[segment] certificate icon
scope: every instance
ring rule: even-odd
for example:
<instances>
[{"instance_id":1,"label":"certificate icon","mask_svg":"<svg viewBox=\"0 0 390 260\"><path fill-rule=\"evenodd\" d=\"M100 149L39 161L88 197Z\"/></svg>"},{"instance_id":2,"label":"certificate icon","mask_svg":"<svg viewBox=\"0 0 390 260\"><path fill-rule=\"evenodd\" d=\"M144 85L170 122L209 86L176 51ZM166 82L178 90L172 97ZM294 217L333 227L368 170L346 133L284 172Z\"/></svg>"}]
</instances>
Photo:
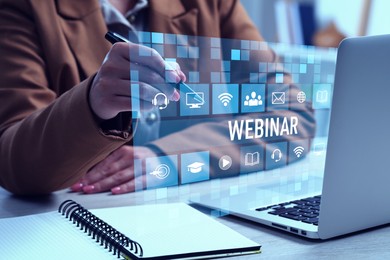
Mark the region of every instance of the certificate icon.
<instances>
[{"instance_id":1,"label":"certificate icon","mask_svg":"<svg viewBox=\"0 0 390 260\"><path fill-rule=\"evenodd\" d=\"M272 104L275 105L285 104L286 100L286 96L285 92L272 92Z\"/></svg>"}]
</instances>

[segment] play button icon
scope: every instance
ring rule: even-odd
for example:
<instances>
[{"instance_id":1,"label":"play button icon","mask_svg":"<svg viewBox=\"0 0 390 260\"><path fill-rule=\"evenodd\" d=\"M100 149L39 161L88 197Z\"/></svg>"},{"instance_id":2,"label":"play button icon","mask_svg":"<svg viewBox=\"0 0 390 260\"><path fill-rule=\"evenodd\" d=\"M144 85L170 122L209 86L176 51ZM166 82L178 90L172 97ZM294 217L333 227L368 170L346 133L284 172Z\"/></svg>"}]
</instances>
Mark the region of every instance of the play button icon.
<instances>
[{"instance_id":1,"label":"play button icon","mask_svg":"<svg viewBox=\"0 0 390 260\"><path fill-rule=\"evenodd\" d=\"M225 155L221 157L219 161L219 166L221 170L228 170L231 166L232 164L232 160L230 156L226 155Z\"/></svg>"}]
</instances>

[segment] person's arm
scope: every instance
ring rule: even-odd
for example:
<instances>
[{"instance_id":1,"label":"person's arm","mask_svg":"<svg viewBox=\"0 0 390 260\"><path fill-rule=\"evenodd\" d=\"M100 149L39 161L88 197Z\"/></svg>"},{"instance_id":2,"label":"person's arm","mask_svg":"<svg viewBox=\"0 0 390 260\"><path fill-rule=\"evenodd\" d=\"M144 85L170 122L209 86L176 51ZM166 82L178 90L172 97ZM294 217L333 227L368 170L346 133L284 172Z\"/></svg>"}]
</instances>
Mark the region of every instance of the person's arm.
<instances>
[{"instance_id":1,"label":"person's arm","mask_svg":"<svg viewBox=\"0 0 390 260\"><path fill-rule=\"evenodd\" d=\"M161 91L174 100L178 98L176 91L166 83L161 75L165 74L165 63L159 55L153 55L148 59L129 60L130 53L138 53L140 46L133 44L116 44L111 49L97 73L80 83L77 70L72 71L72 58L69 56L69 65L65 64L59 72L51 73L59 68L52 68L49 63L47 53L59 53L66 51L57 46L55 51L49 52L44 48L45 42L41 37L45 29L52 30L58 21L53 21L53 26L46 28L36 26L36 14L27 1L0 1L0 10L0 97L0 186L16 194L42 194L68 187L76 182L93 166L102 160L112 152L132 139L132 128L125 131L106 128L105 122L115 117L118 113L131 110L130 85L129 69L131 65L137 67L141 75L139 84L142 90L139 96L140 100L147 100L157 92ZM181 79L177 72L172 72L172 78L178 83ZM151 88L151 83L159 83L160 89Z\"/></svg>"},{"instance_id":2,"label":"person's arm","mask_svg":"<svg viewBox=\"0 0 390 260\"><path fill-rule=\"evenodd\" d=\"M51 88L47 73L48 69L34 20L26 0L10 5L1 3L0 8L0 111L0 185L10 191L17 194L41 194L67 187L81 177L88 169L101 160L111 152L129 140L130 136L108 136L104 134L98 125L88 103L89 91L93 78L91 77L59 97L55 90ZM64 84L70 79L63 78Z\"/></svg>"}]
</instances>

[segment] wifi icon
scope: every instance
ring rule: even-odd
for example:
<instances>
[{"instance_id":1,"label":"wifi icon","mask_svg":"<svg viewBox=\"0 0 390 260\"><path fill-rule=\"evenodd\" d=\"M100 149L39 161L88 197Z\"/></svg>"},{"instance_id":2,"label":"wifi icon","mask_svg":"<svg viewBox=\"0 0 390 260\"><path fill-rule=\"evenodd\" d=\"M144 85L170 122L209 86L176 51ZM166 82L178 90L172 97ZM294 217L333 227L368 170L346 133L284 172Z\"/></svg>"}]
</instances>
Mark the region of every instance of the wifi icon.
<instances>
[{"instance_id":1,"label":"wifi icon","mask_svg":"<svg viewBox=\"0 0 390 260\"><path fill-rule=\"evenodd\" d=\"M222 103L225 107L227 106L232 99L233 97L234 96L229 93L225 93L227 92L220 94L218 97L218 98Z\"/></svg>"},{"instance_id":2,"label":"wifi icon","mask_svg":"<svg viewBox=\"0 0 390 260\"><path fill-rule=\"evenodd\" d=\"M299 158L303 153L305 149L301 146L299 146L293 149L293 150L297 157Z\"/></svg>"}]
</instances>

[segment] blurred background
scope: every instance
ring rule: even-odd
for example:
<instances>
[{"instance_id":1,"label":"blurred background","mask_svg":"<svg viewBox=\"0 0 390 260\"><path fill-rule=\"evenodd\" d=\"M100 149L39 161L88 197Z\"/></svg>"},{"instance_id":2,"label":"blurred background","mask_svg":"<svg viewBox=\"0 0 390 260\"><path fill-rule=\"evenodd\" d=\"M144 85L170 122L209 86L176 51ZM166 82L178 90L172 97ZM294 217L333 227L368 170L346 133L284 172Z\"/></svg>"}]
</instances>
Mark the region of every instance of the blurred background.
<instances>
[{"instance_id":1,"label":"blurred background","mask_svg":"<svg viewBox=\"0 0 390 260\"><path fill-rule=\"evenodd\" d=\"M387 14L390 7L390 0L260 0L256 1L250 0L241 0L248 13L262 34L266 41L294 44L312 45L324 47L337 47L339 43L343 38L357 36L385 34L390 33L390 16Z\"/></svg>"}]
</instances>

